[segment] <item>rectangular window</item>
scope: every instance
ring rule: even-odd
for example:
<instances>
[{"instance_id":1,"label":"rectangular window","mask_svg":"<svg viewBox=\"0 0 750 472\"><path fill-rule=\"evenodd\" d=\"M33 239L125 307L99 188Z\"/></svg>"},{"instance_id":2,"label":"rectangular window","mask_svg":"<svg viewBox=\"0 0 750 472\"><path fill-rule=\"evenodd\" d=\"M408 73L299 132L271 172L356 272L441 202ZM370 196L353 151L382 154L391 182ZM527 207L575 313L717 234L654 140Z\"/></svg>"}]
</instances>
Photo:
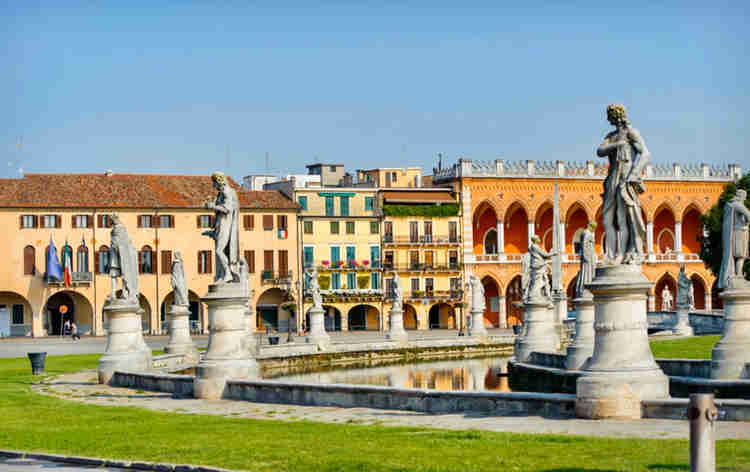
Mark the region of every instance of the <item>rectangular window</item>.
<instances>
[{"instance_id":1,"label":"rectangular window","mask_svg":"<svg viewBox=\"0 0 750 472\"><path fill-rule=\"evenodd\" d=\"M263 227L265 231L273 230L273 215L263 215Z\"/></svg>"},{"instance_id":2,"label":"rectangular window","mask_svg":"<svg viewBox=\"0 0 750 472\"><path fill-rule=\"evenodd\" d=\"M102 215L98 215L98 227L101 228L111 228L113 224L112 222L111 215L103 214Z\"/></svg>"},{"instance_id":3,"label":"rectangular window","mask_svg":"<svg viewBox=\"0 0 750 472\"><path fill-rule=\"evenodd\" d=\"M340 199L340 212L341 216L349 216L349 197L345 196L341 196Z\"/></svg>"},{"instance_id":4,"label":"rectangular window","mask_svg":"<svg viewBox=\"0 0 750 472\"><path fill-rule=\"evenodd\" d=\"M458 242L458 237L457 222L453 221L449 222L449 241L453 243Z\"/></svg>"},{"instance_id":5,"label":"rectangular window","mask_svg":"<svg viewBox=\"0 0 750 472\"><path fill-rule=\"evenodd\" d=\"M396 172L392 172L391 177L392 182L395 183L397 182L397 174Z\"/></svg>"},{"instance_id":6,"label":"rectangular window","mask_svg":"<svg viewBox=\"0 0 750 472\"><path fill-rule=\"evenodd\" d=\"M210 251L202 250L204 251L199 251L198 256L198 273L202 274L206 274L211 273L211 255Z\"/></svg>"},{"instance_id":7,"label":"rectangular window","mask_svg":"<svg viewBox=\"0 0 750 472\"><path fill-rule=\"evenodd\" d=\"M34 275L36 271L35 268L35 259L36 255L35 248L29 245L24 248L23 254L24 260L24 275Z\"/></svg>"},{"instance_id":8,"label":"rectangular window","mask_svg":"<svg viewBox=\"0 0 750 472\"><path fill-rule=\"evenodd\" d=\"M283 230L287 229L287 215L277 215L277 225L278 229Z\"/></svg>"},{"instance_id":9,"label":"rectangular window","mask_svg":"<svg viewBox=\"0 0 750 472\"><path fill-rule=\"evenodd\" d=\"M99 274L107 274L109 270L109 250L101 250L97 252L98 258L97 268Z\"/></svg>"},{"instance_id":10,"label":"rectangular window","mask_svg":"<svg viewBox=\"0 0 750 472\"><path fill-rule=\"evenodd\" d=\"M432 278L426 278L425 281L425 292L431 295L434 290L434 279Z\"/></svg>"},{"instance_id":11,"label":"rectangular window","mask_svg":"<svg viewBox=\"0 0 750 472\"><path fill-rule=\"evenodd\" d=\"M32 228L36 227L36 223L37 219L35 215L22 215L21 220L21 227L24 228Z\"/></svg>"},{"instance_id":12,"label":"rectangular window","mask_svg":"<svg viewBox=\"0 0 750 472\"><path fill-rule=\"evenodd\" d=\"M274 268L274 265L273 250L264 250L264 271L269 271L273 272Z\"/></svg>"},{"instance_id":13,"label":"rectangular window","mask_svg":"<svg viewBox=\"0 0 750 472\"><path fill-rule=\"evenodd\" d=\"M451 278L450 281L450 288L451 292L457 292L461 290L461 279L459 278Z\"/></svg>"},{"instance_id":14,"label":"rectangular window","mask_svg":"<svg viewBox=\"0 0 750 472\"><path fill-rule=\"evenodd\" d=\"M380 266L380 250L379 246L371 246L370 249L370 264L372 268L379 268Z\"/></svg>"},{"instance_id":15,"label":"rectangular window","mask_svg":"<svg viewBox=\"0 0 750 472\"><path fill-rule=\"evenodd\" d=\"M416 292L420 290L420 279L416 278L412 278L411 281L411 290L412 292Z\"/></svg>"},{"instance_id":16,"label":"rectangular window","mask_svg":"<svg viewBox=\"0 0 750 472\"><path fill-rule=\"evenodd\" d=\"M24 306L21 304L14 304L12 307L12 324L17 325L24 324Z\"/></svg>"},{"instance_id":17,"label":"rectangular window","mask_svg":"<svg viewBox=\"0 0 750 472\"><path fill-rule=\"evenodd\" d=\"M350 272L351 273L347 273L347 288L351 290L355 289L357 288L356 281L356 273Z\"/></svg>"},{"instance_id":18,"label":"rectangular window","mask_svg":"<svg viewBox=\"0 0 750 472\"><path fill-rule=\"evenodd\" d=\"M385 242L393 242L393 222L389 221L385 221L387 222L384 222L384 238Z\"/></svg>"},{"instance_id":19,"label":"rectangular window","mask_svg":"<svg viewBox=\"0 0 750 472\"><path fill-rule=\"evenodd\" d=\"M414 243L418 242L418 222L414 221L410 222L409 221L410 235L410 242Z\"/></svg>"},{"instance_id":20,"label":"rectangular window","mask_svg":"<svg viewBox=\"0 0 750 472\"><path fill-rule=\"evenodd\" d=\"M457 269L458 267L458 252L456 251L450 251L449 254L449 265L451 269Z\"/></svg>"},{"instance_id":21,"label":"rectangular window","mask_svg":"<svg viewBox=\"0 0 750 472\"><path fill-rule=\"evenodd\" d=\"M248 272L251 273L255 273L255 251L253 250L246 250L245 252L244 250L245 257L248 267Z\"/></svg>"},{"instance_id":22,"label":"rectangular window","mask_svg":"<svg viewBox=\"0 0 750 472\"><path fill-rule=\"evenodd\" d=\"M374 198L372 197L365 197L365 210L368 211L373 211L374 209L374 204L373 206L374 200Z\"/></svg>"},{"instance_id":23,"label":"rectangular window","mask_svg":"<svg viewBox=\"0 0 750 472\"><path fill-rule=\"evenodd\" d=\"M332 196L326 196L325 199L325 216L334 216L334 197Z\"/></svg>"},{"instance_id":24,"label":"rectangular window","mask_svg":"<svg viewBox=\"0 0 750 472\"><path fill-rule=\"evenodd\" d=\"M372 272L374 273L371 273L371 289L376 290L380 290L380 274L376 272Z\"/></svg>"},{"instance_id":25,"label":"rectangular window","mask_svg":"<svg viewBox=\"0 0 750 472\"><path fill-rule=\"evenodd\" d=\"M197 218L197 224L198 228L211 228L213 225L213 216L211 215L199 215Z\"/></svg>"},{"instance_id":26,"label":"rectangular window","mask_svg":"<svg viewBox=\"0 0 750 472\"><path fill-rule=\"evenodd\" d=\"M245 230L250 231L254 230L254 215L244 215L243 218L243 225Z\"/></svg>"},{"instance_id":27,"label":"rectangular window","mask_svg":"<svg viewBox=\"0 0 750 472\"><path fill-rule=\"evenodd\" d=\"M386 251L384 254L384 267L389 269L393 267L394 263L394 256L393 251Z\"/></svg>"},{"instance_id":28,"label":"rectangular window","mask_svg":"<svg viewBox=\"0 0 750 472\"><path fill-rule=\"evenodd\" d=\"M74 215L73 218L73 227L76 228L89 228L90 226L91 221L91 217L88 215Z\"/></svg>"},{"instance_id":29,"label":"rectangular window","mask_svg":"<svg viewBox=\"0 0 750 472\"><path fill-rule=\"evenodd\" d=\"M331 256L331 264L332 268L337 266L339 261L340 261L340 248L336 246L334 246L330 248Z\"/></svg>"},{"instance_id":30,"label":"rectangular window","mask_svg":"<svg viewBox=\"0 0 750 472\"><path fill-rule=\"evenodd\" d=\"M42 215L42 228L60 228L60 217L57 215Z\"/></svg>"},{"instance_id":31,"label":"rectangular window","mask_svg":"<svg viewBox=\"0 0 750 472\"><path fill-rule=\"evenodd\" d=\"M347 221L346 224L346 234L355 234L355 222L353 221Z\"/></svg>"},{"instance_id":32,"label":"rectangular window","mask_svg":"<svg viewBox=\"0 0 750 472\"><path fill-rule=\"evenodd\" d=\"M434 252L432 251L425 251L424 254L424 264L426 268L433 268L434 264Z\"/></svg>"},{"instance_id":33,"label":"rectangular window","mask_svg":"<svg viewBox=\"0 0 750 472\"><path fill-rule=\"evenodd\" d=\"M351 265L349 266L353 266L356 261L356 248L353 246L347 246L346 249L346 258L345 263Z\"/></svg>"},{"instance_id":34,"label":"rectangular window","mask_svg":"<svg viewBox=\"0 0 750 472\"><path fill-rule=\"evenodd\" d=\"M159 227L162 228L173 228L174 226L174 219L172 215L159 215Z\"/></svg>"},{"instance_id":35,"label":"rectangular window","mask_svg":"<svg viewBox=\"0 0 750 472\"><path fill-rule=\"evenodd\" d=\"M279 277L284 278L289 277L288 264L288 250L279 250L278 256L279 262L278 261L279 271Z\"/></svg>"},{"instance_id":36,"label":"rectangular window","mask_svg":"<svg viewBox=\"0 0 750 472\"><path fill-rule=\"evenodd\" d=\"M162 274L171 274L172 256L172 252L168 250L161 250L161 260Z\"/></svg>"},{"instance_id":37,"label":"rectangular window","mask_svg":"<svg viewBox=\"0 0 750 472\"><path fill-rule=\"evenodd\" d=\"M138 218L138 227L141 228L151 228L152 226L152 216L150 215L140 215Z\"/></svg>"},{"instance_id":38,"label":"rectangular window","mask_svg":"<svg viewBox=\"0 0 750 472\"><path fill-rule=\"evenodd\" d=\"M152 250L141 250L140 253L140 272L146 274L153 274L152 255Z\"/></svg>"},{"instance_id":39,"label":"rectangular window","mask_svg":"<svg viewBox=\"0 0 750 472\"><path fill-rule=\"evenodd\" d=\"M419 252L417 251L410 251L410 268L413 269L418 269L419 267Z\"/></svg>"},{"instance_id":40,"label":"rectangular window","mask_svg":"<svg viewBox=\"0 0 750 472\"><path fill-rule=\"evenodd\" d=\"M374 222L370 222L370 234L378 234L379 232L379 226L377 221L372 221Z\"/></svg>"},{"instance_id":41,"label":"rectangular window","mask_svg":"<svg viewBox=\"0 0 750 472\"><path fill-rule=\"evenodd\" d=\"M334 221L330 222L330 234L339 234L339 222L335 222Z\"/></svg>"},{"instance_id":42,"label":"rectangular window","mask_svg":"<svg viewBox=\"0 0 750 472\"><path fill-rule=\"evenodd\" d=\"M304 234L313 234L313 222L311 221L304 221L304 225L303 223L304 229Z\"/></svg>"},{"instance_id":43,"label":"rectangular window","mask_svg":"<svg viewBox=\"0 0 750 472\"><path fill-rule=\"evenodd\" d=\"M336 290L341 288L341 280L340 276L341 274L337 272L335 272L331 274L331 289L336 289Z\"/></svg>"},{"instance_id":44,"label":"rectangular window","mask_svg":"<svg viewBox=\"0 0 750 472\"><path fill-rule=\"evenodd\" d=\"M305 211L308 210L307 201L307 196L299 196L298 198L298 202L301 208L301 210Z\"/></svg>"},{"instance_id":45,"label":"rectangular window","mask_svg":"<svg viewBox=\"0 0 750 472\"><path fill-rule=\"evenodd\" d=\"M305 268L309 268L313 267L314 263L314 248L310 246L308 246L303 248L303 263Z\"/></svg>"},{"instance_id":46,"label":"rectangular window","mask_svg":"<svg viewBox=\"0 0 750 472\"><path fill-rule=\"evenodd\" d=\"M432 222L425 221L424 224L424 242L432 242Z\"/></svg>"},{"instance_id":47,"label":"rectangular window","mask_svg":"<svg viewBox=\"0 0 750 472\"><path fill-rule=\"evenodd\" d=\"M76 252L76 266L79 272L88 272L89 270L88 257L89 253L88 252L88 248L80 247Z\"/></svg>"}]
</instances>

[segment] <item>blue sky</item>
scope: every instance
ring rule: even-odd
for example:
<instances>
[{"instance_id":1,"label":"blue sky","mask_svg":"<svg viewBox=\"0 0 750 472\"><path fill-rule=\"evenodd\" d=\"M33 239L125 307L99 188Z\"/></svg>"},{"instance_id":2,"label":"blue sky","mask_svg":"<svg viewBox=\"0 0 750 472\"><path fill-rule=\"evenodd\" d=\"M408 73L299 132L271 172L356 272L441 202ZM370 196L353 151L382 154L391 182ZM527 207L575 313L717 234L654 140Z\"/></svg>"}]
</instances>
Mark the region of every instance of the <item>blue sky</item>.
<instances>
[{"instance_id":1,"label":"blue sky","mask_svg":"<svg viewBox=\"0 0 750 472\"><path fill-rule=\"evenodd\" d=\"M0 60L0 126L5 176L26 172L153 172L197 174L222 169L236 177L265 170L264 155L269 152L273 172L304 172L304 165L313 161L343 163L349 168L417 165L430 170L439 152L451 163L459 156L481 159L595 160L594 149L608 129L603 110L609 102L625 103L632 124L641 130L656 162L736 162L750 170L747 130L748 40L748 9L746 2L567 2L526 2L516 8L503 2L380 2L335 1L323 2L126 2L128 7L114 8L106 2L57 2L9 1L0 6L0 38L6 49Z\"/></svg>"}]
</instances>

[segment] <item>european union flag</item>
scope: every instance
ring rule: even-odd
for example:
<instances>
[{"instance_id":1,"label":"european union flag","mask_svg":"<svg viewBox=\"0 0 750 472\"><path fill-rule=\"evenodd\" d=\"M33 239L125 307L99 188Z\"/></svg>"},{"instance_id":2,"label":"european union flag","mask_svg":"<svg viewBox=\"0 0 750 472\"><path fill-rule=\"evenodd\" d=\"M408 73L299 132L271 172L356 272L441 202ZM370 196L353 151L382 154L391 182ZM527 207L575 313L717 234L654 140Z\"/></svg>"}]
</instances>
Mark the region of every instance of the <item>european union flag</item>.
<instances>
[{"instance_id":1,"label":"european union flag","mask_svg":"<svg viewBox=\"0 0 750 472\"><path fill-rule=\"evenodd\" d=\"M50 280L61 281L63 280L63 274L61 265L58 257L56 248L51 238L50 237L50 242L46 252L46 265L45 280L50 281Z\"/></svg>"}]
</instances>

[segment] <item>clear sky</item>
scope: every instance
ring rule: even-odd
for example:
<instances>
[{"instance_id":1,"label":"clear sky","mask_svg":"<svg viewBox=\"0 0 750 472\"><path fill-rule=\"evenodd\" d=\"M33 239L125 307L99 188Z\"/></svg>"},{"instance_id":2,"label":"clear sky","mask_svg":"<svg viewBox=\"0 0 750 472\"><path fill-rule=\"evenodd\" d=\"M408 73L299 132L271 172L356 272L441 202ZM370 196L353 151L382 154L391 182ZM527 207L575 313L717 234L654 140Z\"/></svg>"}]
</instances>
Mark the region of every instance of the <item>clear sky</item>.
<instances>
[{"instance_id":1,"label":"clear sky","mask_svg":"<svg viewBox=\"0 0 750 472\"><path fill-rule=\"evenodd\" d=\"M0 5L0 42L5 45L0 61L0 126L5 176L28 172L153 172L197 174L222 169L236 177L265 170L264 155L269 152L273 172L304 172L304 165L315 161L346 164L350 169L384 166L420 166L430 171L440 151L449 164L457 158L571 160L595 159L594 150L608 129L603 110L609 102L625 103L632 124L640 130L656 162L737 162L749 171L748 143L748 2L732 2L554 2L485 2L305 1L301 2L203 1L94 2L11 0Z\"/></svg>"}]
</instances>

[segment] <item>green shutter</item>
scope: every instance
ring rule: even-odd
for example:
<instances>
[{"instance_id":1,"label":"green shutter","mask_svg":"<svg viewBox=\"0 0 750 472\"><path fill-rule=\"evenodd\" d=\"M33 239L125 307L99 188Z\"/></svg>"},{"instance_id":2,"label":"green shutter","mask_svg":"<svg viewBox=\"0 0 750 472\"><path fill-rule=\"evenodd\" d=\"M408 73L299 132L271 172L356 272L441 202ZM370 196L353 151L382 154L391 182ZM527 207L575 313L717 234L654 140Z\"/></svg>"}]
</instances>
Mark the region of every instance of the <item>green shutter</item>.
<instances>
[{"instance_id":1,"label":"green shutter","mask_svg":"<svg viewBox=\"0 0 750 472\"><path fill-rule=\"evenodd\" d=\"M379 267L380 261L380 248L376 246L370 248L370 261L371 267L375 268Z\"/></svg>"},{"instance_id":2,"label":"green shutter","mask_svg":"<svg viewBox=\"0 0 750 472\"><path fill-rule=\"evenodd\" d=\"M356 282L356 277L355 273L347 273L347 289L353 290L352 289L357 289Z\"/></svg>"},{"instance_id":3,"label":"green shutter","mask_svg":"<svg viewBox=\"0 0 750 472\"><path fill-rule=\"evenodd\" d=\"M328 216L334 216L334 198L331 196L326 196L325 199L325 215Z\"/></svg>"},{"instance_id":4,"label":"green shutter","mask_svg":"<svg viewBox=\"0 0 750 472\"><path fill-rule=\"evenodd\" d=\"M340 248L338 247L331 247L331 264L334 268L335 267L337 262L340 260Z\"/></svg>"},{"instance_id":5,"label":"green shutter","mask_svg":"<svg viewBox=\"0 0 750 472\"><path fill-rule=\"evenodd\" d=\"M350 261L354 261L356 256L355 251L355 247L353 246L347 246L346 249L346 260L344 261L347 265Z\"/></svg>"},{"instance_id":6,"label":"green shutter","mask_svg":"<svg viewBox=\"0 0 750 472\"><path fill-rule=\"evenodd\" d=\"M349 216L349 197L347 196L341 196L340 199L340 206L341 216Z\"/></svg>"},{"instance_id":7,"label":"green shutter","mask_svg":"<svg viewBox=\"0 0 750 472\"><path fill-rule=\"evenodd\" d=\"M299 196L298 199L298 201L300 205L302 210L306 210L308 209L307 204L307 196Z\"/></svg>"},{"instance_id":8,"label":"green shutter","mask_svg":"<svg viewBox=\"0 0 750 472\"><path fill-rule=\"evenodd\" d=\"M370 211L374 210L373 209L373 197L365 197L365 210Z\"/></svg>"},{"instance_id":9,"label":"green shutter","mask_svg":"<svg viewBox=\"0 0 750 472\"><path fill-rule=\"evenodd\" d=\"M304 263L306 268L308 267L312 267L314 263L314 255L313 248L311 247L305 247L304 250Z\"/></svg>"}]
</instances>

